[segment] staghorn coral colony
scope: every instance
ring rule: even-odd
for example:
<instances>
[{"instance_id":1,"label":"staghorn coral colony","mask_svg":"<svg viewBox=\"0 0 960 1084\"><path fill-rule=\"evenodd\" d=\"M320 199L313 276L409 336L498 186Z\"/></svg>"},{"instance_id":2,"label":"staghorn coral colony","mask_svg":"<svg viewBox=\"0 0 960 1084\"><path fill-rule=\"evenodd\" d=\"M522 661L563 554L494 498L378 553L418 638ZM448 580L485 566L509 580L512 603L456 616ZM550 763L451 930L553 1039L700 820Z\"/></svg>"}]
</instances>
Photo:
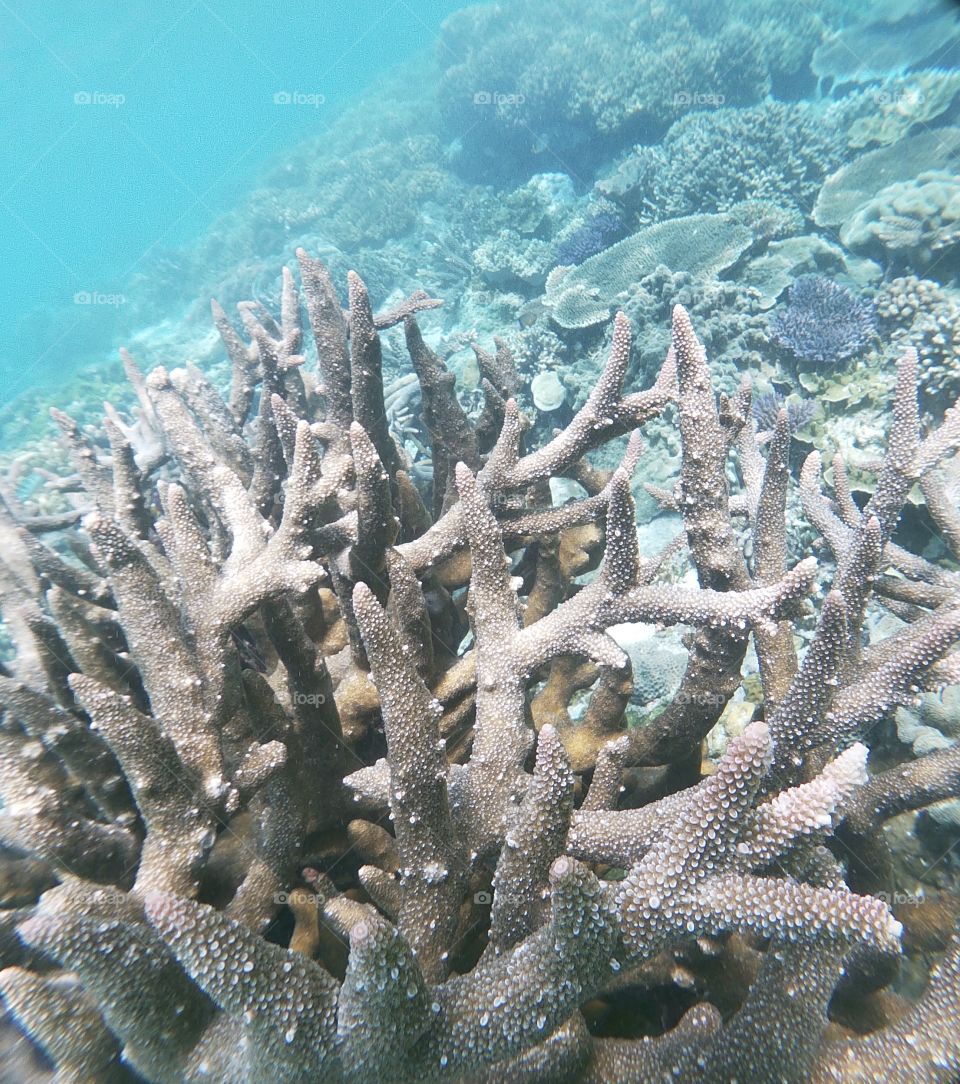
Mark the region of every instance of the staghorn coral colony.
<instances>
[{"instance_id":1,"label":"staghorn coral colony","mask_svg":"<svg viewBox=\"0 0 960 1084\"><path fill-rule=\"evenodd\" d=\"M748 379L717 399L706 354L683 307L674 308L669 351L648 388L630 387L631 323L620 313L592 392L563 428L535 443L514 397L517 379L510 349L476 350L483 404L466 413L444 360L425 344L415 314L437 303L422 293L375 314L360 276L350 274L345 308L328 268L300 250L300 285L285 271L279 313L242 305L242 333L213 305L233 377L226 399L195 366L143 375L132 357L124 360L141 405L134 423L112 410L96 431L56 412L82 506L60 516L37 516L11 498L0 510L2 612L16 652L0 677L4 1002L62 1082L609 1081L949 1081L960 1066L960 941L948 938L925 987L910 1000L890 988L903 952L937 917L904 926L892 912L897 885L883 824L960 790L960 747L949 745L889 770L867 771L865 743L877 722L924 691L958 681L959 578L892 540L903 503L916 484L958 558L960 521L941 472L960 446L960 412L920 436L916 351L907 346L898 363L885 452L869 502L856 504L840 457L825 490L815 451L799 475L803 511L820 537L822 559L789 560L786 525L791 428L786 408L760 450ZM623 723L633 689L630 658L610 631L633 622L688 629L680 687L638 727ZM681 450L675 487L660 497L680 514L680 533L657 552L640 552L630 480L644 465L643 429L675 425ZM423 491L387 423L380 333L400 323L420 389L433 469ZM748 652L756 654L763 711L705 760L701 744L736 697ZM864 646L866 607L883 605L903 620L895 634ZM580 483L580 499L553 501L550 486L563 478ZM603 446L618 449L615 470L590 463ZM694 573L679 582L670 569L684 552ZM316 349L316 363L302 333L302 299ZM68 548L43 538L71 523Z\"/></svg>"},{"instance_id":2,"label":"staghorn coral colony","mask_svg":"<svg viewBox=\"0 0 960 1084\"><path fill-rule=\"evenodd\" d=\"M444 23L434 55L400 68L281 160L260 186L184 250L155 256L130 287L131 349L114 368L89 366L54 396L40 389L0 413L0 1082L73 1084L347 1084L429 1082L796 1084L874 1081L950 1084L960 1079L960 524L960 60L960 17L935 0L821 0L814 9L773 0L508 0L461 10Z\"/></svg>"}]
</instances>

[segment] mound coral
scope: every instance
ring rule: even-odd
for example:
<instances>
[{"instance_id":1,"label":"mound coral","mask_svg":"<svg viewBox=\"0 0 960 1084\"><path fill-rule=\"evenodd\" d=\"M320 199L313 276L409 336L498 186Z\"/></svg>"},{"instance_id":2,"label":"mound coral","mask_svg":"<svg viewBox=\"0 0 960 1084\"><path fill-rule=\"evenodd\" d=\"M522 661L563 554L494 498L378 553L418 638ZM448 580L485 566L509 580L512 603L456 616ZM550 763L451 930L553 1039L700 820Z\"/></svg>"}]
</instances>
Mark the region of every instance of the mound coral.
<instances>
[{"instance_id":1,"label":"mound coral","mask_svg":"<svg viewBox=\"0 0 960 1084\"><path fill-rule=\"evenodd\" d=\"M474 423L463 413L444 362L426 346L413 316L423 296L375 316L362 280L351 274L346 313L325 266L300 252L302 283L319 369L306 366L298 289L286 273L279 319L254 305L243 308L245 338L216 310L234 378L226 400L197 369L129 371L163 455L144 462L114 415L99 438L55 414L91 510L63 552L2 509L2 604L16 653L0 677L4 897L1 990L10 1011L68 1081L234 1082L433 1081L822 1081L909 1078L926 1082L959 1065L960 943L952 943L921 1000L896 1021L875 1007L871 1034L838 1039L826 1032L826 1005L882 983L900 950L901 925L881 898L852 890L826 844L841 829L851 854L883 855L883 819L958 791L958 757L952 748L868 779L861 737L917 689L957 679L958 580L901 550L891 538L906 491L960 445L960 419L919 440L914 352L901 357L886 458L866 508L853 505L836 462L834 501L822 495L816 456L803 469L804 507L836 559L810 647L797 659L791 625L817 574L812 558L787 568L784 521L790 432L781 410L764 460L757 449L747 382L717 405L706 356L682 307L674 310L671 350L652 388L624 390L632 339L627 319L616 317L610 354L587 402L544 446L526 450L510 351L477 349L486 407ZM634 435L614 472L597 471L586 454L648 422L670 405L683 447L676 499L699 584L679 587L662 574L679 541L653 557L639 554L629 479L643 453ZM690 626L688 662L675 697L647 726L624 730L630 661L606 630L634 621ZM432 509L422 504L386 424L379 330L402 320L432 445ZM701 779L699 746L738 687L751 635L759 658L765 719L749 724ZM639 989L650 1004L654 1034L598 1035L596 1011ZM871 596L913 618L893 639L863 648L861 626ZM578 479L587 496L553 507L547 484L554 476ZM726 467L735 445L744 488L730 495ZM594 690L576 723L563 709L580 689ZM722 975L724 1015L699 990ZM748 566L733 519L744 521L753 554ZM682 1004L665 992L677 981L692 994ZM627 769L661 766L655 780Z\"/></svg>"},{"instance_id":2,"label":"mound coral","mask_svg":"<svg viewBox=\"0 0 960 1084\"><path fill-rule=\"evenodd\" d=\"M799 360L835 363L853 355L863 348L875 334L875 318L872 304L857 298L849 289L821 275L804 275L795 281L788 294L788 304L774 315L770 323L771 335L775 342L791 351Z\"/></svg>"},{"instance_id":3,"label":"mound coral","mask_svg":"<svg viewBox=\"0 0 960 1084\"><path fill-rule=\"evenodd\" d=\"M910 181L891 184L859 208L845 223L841 232L841 241L850 248L879 248L890 259L924 271L936 263L942 265L941 273L949 275L956 263L951 258L960 244L960 181L955 172L931 170L920 174Z\"/></svg>"}]
</instances>

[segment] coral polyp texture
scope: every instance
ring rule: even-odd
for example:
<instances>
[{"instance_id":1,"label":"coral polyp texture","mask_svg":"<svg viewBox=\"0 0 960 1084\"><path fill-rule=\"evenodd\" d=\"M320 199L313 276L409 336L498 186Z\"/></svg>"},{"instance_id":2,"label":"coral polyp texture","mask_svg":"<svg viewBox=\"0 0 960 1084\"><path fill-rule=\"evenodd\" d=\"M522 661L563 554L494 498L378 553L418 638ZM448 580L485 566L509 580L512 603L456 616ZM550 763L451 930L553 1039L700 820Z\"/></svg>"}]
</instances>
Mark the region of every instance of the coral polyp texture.
<instances>
[{"instance_id":1,"label":"coral polyp texture","mask_svg":"<svg viewBox=\"0 0 960 1084\"><path fill-rule=\"evenodd\" d=\"M912 1003L887 990L901 957L904 927L891 910L884 821L960 791L960 754L954 745L874 774L866 764L874 725L924 691L958 679L960 581L892 540L902 503L918 482L946 538L960 541L960 523L938 473L960 444L958 412L920 439L914 349L900 357L885 456L867 505L855 505L839 458L828 497L813 452L799 480L804 511L823 539L822 560L789 561L785 521L792 425L784 408L758 445L749 381L717 399L704 350L683 307L673 310L672 345L650 388L624 387L632 350L630 321L616 315L608 354L586 403L543 445L528 448L510 350L476 348L484 402L466 413L444 360L429 347L413 314L436 303L421 293L376 314L360 277L350 274L345 306L325 265L299 251L301 285L284 272L280 314L241 304L242 332L213 305L234 377L225 397L195 366L147 374L124 357L140 406L135 425L111 407L101 430L54 413L77 474L63 483L81 494L82 517L30 518L12 501L0 508L0 599L14 654L0 675L1 992L10 1014L65 1082L752 1081L945 1080L960 1067L960 949L947 933L944 956ZM637 431L657 419L679 429L679 479L664 500L682 515L682 534L659 553L640 553L630 481L646 454ZM631 661L609 630L632 623L686 627L687 663L674 698L630 727ZM417 378L433 471L418 489L384 408L380 332L401 323ZM701 750L740 688L751 645L758 664L763 709L709 761ZM866 606L890 606L903 623L892 637L864 646ZM576 480L583 496L555 504L550 480ZM604 446L619 448L620 465L604 471L589 456ZM696 574L681 581L669 571L683 550ZM302 302L316 349L304 342Z\"/></svg>"},{"instance_id":2,"label":"coral polyp texture","mask_svg":"<svg viewBox=\"0 0 960 1084\"><path fill-rule=\"evenodd\" d=\"M849 289L821 275L804 275L797 279L789 290L788 304L772 318L770 329L773 340L800 360L833 364L855 355L866 347L875 334L875 315L872 305L860 299Z\"/></svg>"}]
</instances>

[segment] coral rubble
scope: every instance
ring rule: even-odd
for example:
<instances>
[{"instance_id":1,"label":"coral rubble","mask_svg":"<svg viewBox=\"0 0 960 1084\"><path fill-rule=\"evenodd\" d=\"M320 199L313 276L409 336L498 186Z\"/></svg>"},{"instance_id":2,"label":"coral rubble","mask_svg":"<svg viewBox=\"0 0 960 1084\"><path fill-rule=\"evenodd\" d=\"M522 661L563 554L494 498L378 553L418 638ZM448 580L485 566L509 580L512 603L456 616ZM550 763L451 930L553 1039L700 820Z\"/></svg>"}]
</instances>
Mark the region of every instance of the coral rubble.
<instances>
[{"instance_id":1,"label":"coral rubble","mask_svg":"<svg viewBox=\"0 0 960 1084\"><path fill-rule=\"evenodd\" d=\"M935 1081L960 1068L956 941L913 1006L876 1003L868 1034L828 1021L828 1007L887 986L900 956L902 926L880 894L884 820L960 791L960 760L954 746L871 777L866 747L873 726L923 690L957 680L958 577L908 553L892 539L902 503L919 480L948 533L960 531L936 472L960 445L960 414L920 440L914 349L900 358L886 454L867 506L855 505L838 458L828 499L814 452L800 479L805 510L833 557L820 571L812 557L788 568L785 519L792 423L780 408L761 455L747 381L717 401L705 352L683 307L674 308L669 354L648 390L624 388L632 351L630 321L618 313L606 362L585 404L542 446L527 447L511 351L476 349L484 403L468 414L444 360L425 343L413 314L436 303L421 293L375 315L363 280L350 273L346 310L326 266L300 251L301 287L285 272L278 314L242 304L243 335L213 306L234 379L225 399L197 368L127 372L141 395L136 425L111 410L99 434L55 414L87 507L80 525L26 521L15 502L0 505L0 602L15 654L0 670L0 866L3 876L0 994L64 1082L589 1081L845 1081L898 1078L909 1047L911 1081ZM657 555L639 553L630 480L644 454L637 429L675 418L681 452L676 490L661 497L682 515L683 534ZM686 668L664 709L628 729L624 716L634 691L629 658L608 631L628 621L688 627ZM402 322L430 443L432 493L421 497L385 404L380 331ZM759 663L763 711L705 765L700 748L738 690L751 641ZM879 598L904 621L894 637L863 647L864 612ZM821 576L829 580L808 648L798 657L793 631ZM611 1031L603 1017L642 994L651 1026ZM668 562L685 543L698 582L672 583ZM626 436L614 471L591 465L589 454ZM584 496L554 504L550 482L577 481ZM303 301L316 349L316 369L300 321ZM731 494L727 470L735 457L742 485Z\"/></svg>"}]
</instances>

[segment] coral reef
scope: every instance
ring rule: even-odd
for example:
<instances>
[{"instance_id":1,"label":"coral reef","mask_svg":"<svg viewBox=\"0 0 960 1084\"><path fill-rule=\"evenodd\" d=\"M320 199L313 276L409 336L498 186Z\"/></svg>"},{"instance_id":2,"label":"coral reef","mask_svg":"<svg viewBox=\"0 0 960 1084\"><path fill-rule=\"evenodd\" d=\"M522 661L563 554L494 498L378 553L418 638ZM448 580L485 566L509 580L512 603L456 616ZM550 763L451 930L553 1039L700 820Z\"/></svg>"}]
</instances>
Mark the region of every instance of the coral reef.
<instances>
[{"instance_id":1,"label":"coral reef","mask_svg":"<svg viewBox=\"0 0 960 1084\"><path fill-rule=\"evenodd\" d=\"M948 291L937 283L913 274L892 279L881 286L876 295L876 310L884 331L888 332L892 343L901 346L910 345L917 350L921 365L925 408L941 413L955 401L960 390L960 303L954 291Z\"/></svg>"},{"instance_id":2,"label":"coral reef","mask_svg":"<svg viewBox=\"0 0 960 1084\"><path fill-rule=\"evenodd\" d=\"M821 275L805 275L797 279L789 291L788 304L774 314L770 324L771 337L780 345L791 351L799 360L834 364L857 353L867 345L876 333L875 316L872 304L858 298L847 288Z\"/></svg>"},{"instance_id":3,"label":"coral reef","mask_svg":"<svg viewBox=\"0 0 960 1084\"><path fill-rule=\"evenodd\" d=\"M822 80L837 82L868 82L893 72L908 70L937 55L960 34L960 23L952 6L936 0L921 0L915 4L882 3L866 5L860 10L865 17L828 36L817 48L812 57L811 70Z\"/></svg>"},{"instance_id":4,"label":"coral reef","mask_svg":"<svg viewBox=\"0 0 960 1084\"><path fill-rule=\"evenodd\" d=\"M873 143L885 145L897 142L917 126L925 125L949 110L960 88L960 72L933 69L913 73L908 76L885 80L874 96L879 108L877 112L856 119L848 130L848 140L851 147L863 147Z\"/></svg>"},{"instance_id":5,"label":"coral reef","mask_svg":"<svg viewBox=\"0 0 960 1084\"><path fill-rule=\"evenodd\" d=\"M817 454L804 463L800 495L830 557L788 567L785 518L791 433L785 409L760 454L747 379L717 401L706 354L683 307L673 309L670 352L649 389L627 390L633 338L625 315L615 316L608 357L585 404L542 445L527 448L511 351L476 349L484 404L473 417L461 407L447 363L426 344L413 314L435 303L419 293L375 315L362 279L350 273L346 309L324 264L299 251L302 291L285 271L278 313L241 305L244 336L213 307L233 375L226 397L196 368L128 372L142 399L137 425L115 413L89 434L64 412L54 414L89 510L67 538L0 505L0 601L15 653L0 672L2 998L65 1081L237 1082L296 1081L852 1081L866 1078L935 1081L957 1068L958 942L951 942L921 997L900 1014L879 996L864 1027L857 1006L892 980L904 928L881 897L886 819L958 793L960 760L953 746L872 776L865 765L873 726L917 693L957 680L958 576L907 552L893 538L902 503L918 479L947 534L960 540L960 518L942 494L936 471L960 448L960 414L920 440L914 350L900 357L885 456L864 509L852 502L842 459L833 462L833 498L823 494ZM682 519L682 533L659 554L640 554L629 482L644 454L634 430L674 418L681 451L676 487L660 496ZM686 663L670 701L634 728L623 723L634 690L628 656L608 630L631 623L687 626ZM384 401L381 331L401 321L418 384L433 473L427 502L415 490ZM756 648L763 709L712 764L701 764L701 745L738 689L749 644ZM828 581L808 647L799 658L792 631L819 575ZM651 1027L611 1032L601 1018L641 991ZM863 646L865 608L883 603L904 620L891 638ZM630 433L616 470L596 468L589 456ZM665 570L683 547L696 575L675 584ZM554 503L549 484L575 481L584 496ZM302 299L316 346L317 369L305 362ZM740 483L732 493L727 473L734 452ZM568 709L588 689L583 712Z\"/></svg>"},{"instance_id":6,"label":"coral reef","mask_svg":"<svg viewBox=\"0 0 960 1084\"><path fill-rule=\"evenodd\" d=\"M353 268L383 301L413 282L446 301L448 316L424 327L435 349L462 328L486 337L535 314L523 307L541 294L553 266L579 265L645 226L695 214L740 212L743 201L755 205L739 221L754 234L752 273L731 273L764 293L769 307L796 275L816 271L864 286L914 269L907 249L889 249L858 229L867 253L886 263L884 269L838 248L836 231L890 183L912 185L918 171L953 169L957 143L956 38L944 33L941 52L926 62L944 67L902 70L902 57L938 23L937 5L870 3L869 12L851 11L850 0L820 0L815 13L774 2L679 0L624 8L613 0L511 0L464 9L448 20L436 49L382 76L355 101L319 111L309 139L283 151L246 196L184 250L153 250L129 281L122 315L88 312L89 337L78 334L75 305L51 319L72 348L55 373L56 394L63 394L64 365L85 375L67 394L83 403L88 374L108 385L97 398L117 399L122 373L105 363L115 338L173 368L187 355L208 371L217 357L202 300L213 293L227 306L252 297L274 310L280 305L275 270L297 245L318 253L339 279ZM36 394L0 417L0 441L35 440L45 412ZM875 43L888 33L904 40L847 81L830 83L829 65L841 72L857 59L845 46L860 34ZM947 285L958 261L937 257L922 273ZM398 376L402 351L387 341L384 358L388 380ZM582 319L618 302L604 289ZM899 244L900 215L882 226ZM880 155L849 162L860 146ZM594 322L562 329L574 333L599 326ZM622 228L606 229L610 214L621 218Z\"/></svg>"},{"instance_id":7,"label":"coral reef","mask_svg":"<svg viewBox=\"0 0 960 1084\"><path fill-rule=\"evenodd\" d=\"M754 240L751 230L729 214L703 214L688 216L649 226L586 260L575 268L556 266L546 280L544 304L554 322L566 329L584 328L607 321L612 305L624 302L628 291L644 276L662 266L671 271L687 272L708 280L735 262Z\"/></svg>"},{"instance_id":8,"label":"coral reef","mask_svg":"<svg viewBox=\"0 0 960 1084\"><path fill-rule=\"evenodd\" d=\"M950 170L960 147L960 129L951 126L937 129L929 129L888 146L883 146L862 154L827 178L817 198L813 211L814 220L821 226L841 226L880 191L890 185L912 181L918 172L918 163L928 171Z\"/></svg>"},{"instance_id":9,"label":"coral reef","mask_svg":"<svg viewBox=\"0 0 960 1084\"><path fill-rule=\"evenodd\" d=\"M923 271L932 265L939 264L937 274L949 276L956 267L956 251L960 243L960 180L953 171L931 170L919 174L910 181L890 184L865 203L845 222L841 232L841 241L851 249L878 247L886 256L889 262Z\"/></svg>"},{"instance_id":10,"label":"coral reef","mask_svg":"<svg viewBox=\"0 0 960 1084\"><path fill-rule=\"evenodd\" d=\"M568 170L589 176L605 149L658 138L675 119L709 105L748 106L763 100L772 86L811 80L807 65L826 25L839 27L842 4L823 3L816 13L790 11L769 0L759 0L745 20L741 6L729 0L708 6L694 0L669 8L651 3L626 14L619 3L586 3L582 0L537 1L468 7L447 19L438 47L445 68L439 85L440 111L446 130L459 146L454 165L471 179L500 179L535 170L543 157L564 162ZM553 33L544 39L543 26L550 25Z\"/></svg>"},{"instance_id":11,"label":"coral reef","mask_svg":"<svg viewBox=\"0 0 960 1084\"><path fill-rule=\"evenodd\" d=\"M842 101L823 106L807 102L786 103L770 100L741 110L728 107L693 113L675 122L660 143L635 148L609 176L599 179L597 187L604 195L655 220L708 211L726 211L742 200L763 200L795 214L798 207L805 212L815 198L824 179L847 159L847 142L843 134L852 117L863 110L862 103ZM697 170L690 170L689 162L697 162Z\"/></svg>"}]
</instances>

